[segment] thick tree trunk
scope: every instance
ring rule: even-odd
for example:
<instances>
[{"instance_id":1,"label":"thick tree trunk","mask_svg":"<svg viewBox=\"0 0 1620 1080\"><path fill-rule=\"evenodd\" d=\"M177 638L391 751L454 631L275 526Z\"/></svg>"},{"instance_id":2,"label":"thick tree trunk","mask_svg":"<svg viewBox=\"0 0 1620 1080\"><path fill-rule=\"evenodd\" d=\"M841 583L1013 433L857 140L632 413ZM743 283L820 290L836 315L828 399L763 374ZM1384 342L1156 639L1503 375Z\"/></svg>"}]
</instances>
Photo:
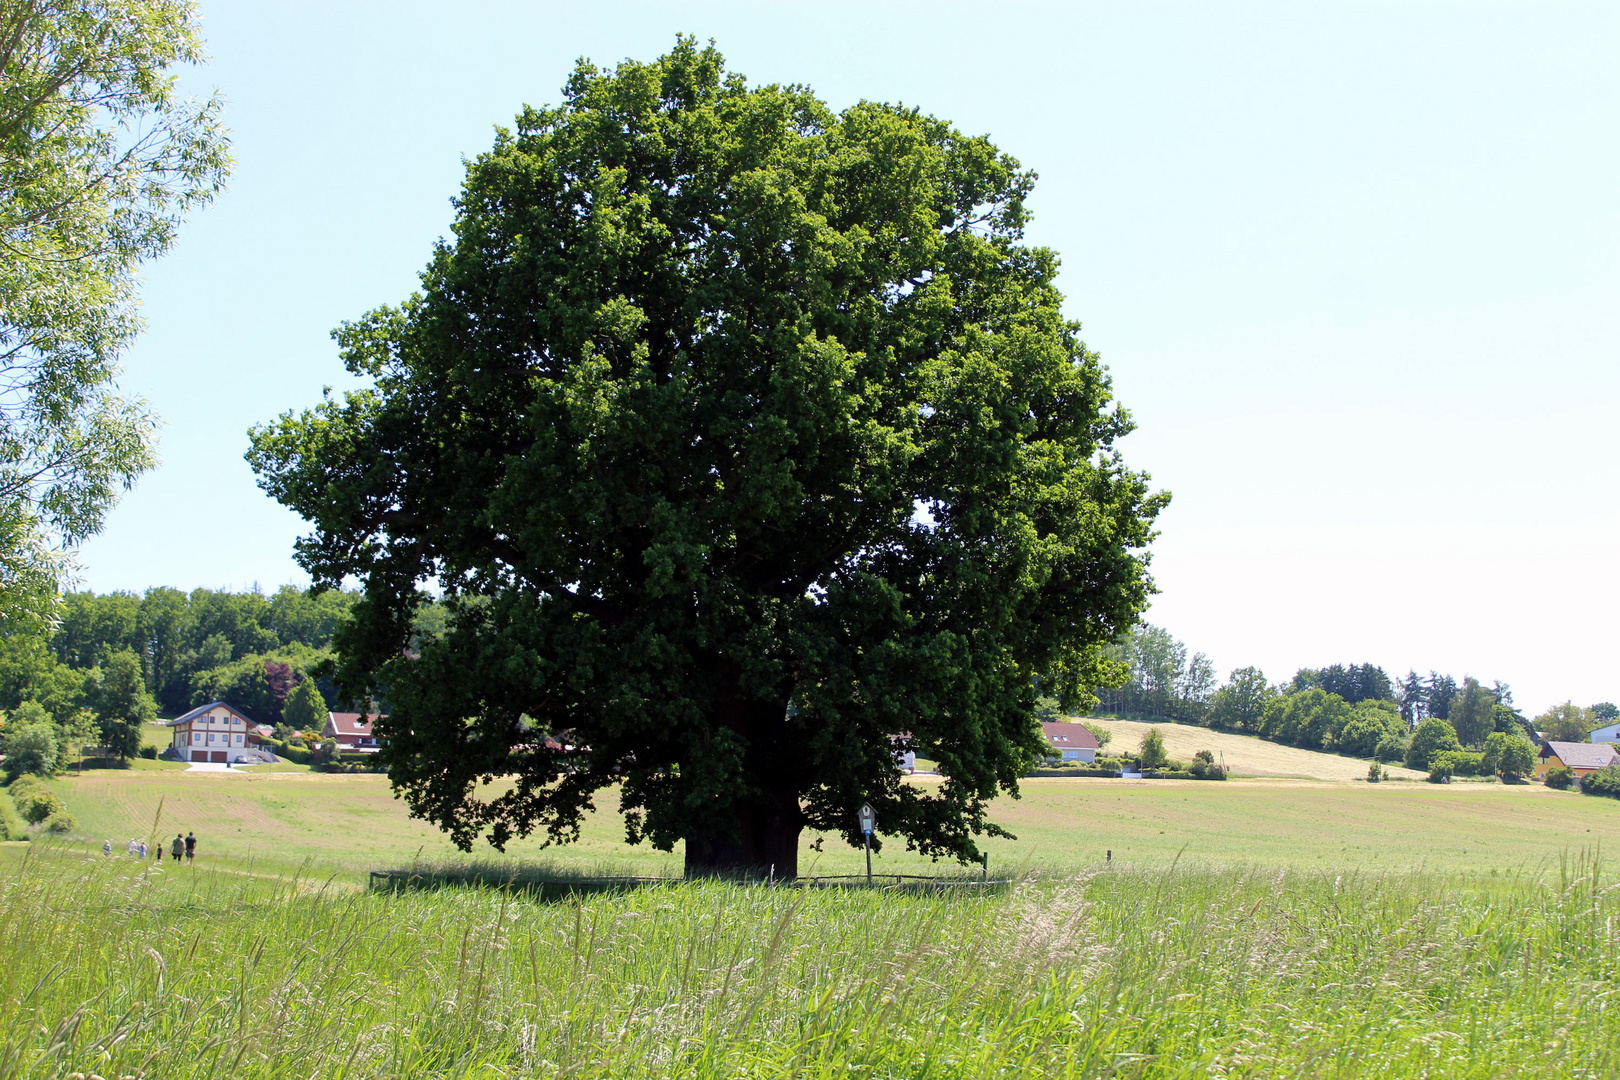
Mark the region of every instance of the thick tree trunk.
<instances>
[{"instance_id":1,"label":"thick tree trunk","mask_svg":"<svg viewBox=\"0 0 1620 1080\"><path fill-rule=\"evenodd\" d=\"M739 803L732 828L718 828L685 838L685 873L687 877L721 877L734 879L777 880L794 879L797 875L798 848L805 821L795 791L769 792L762 802Z\"/></svg>"}]
</instances>

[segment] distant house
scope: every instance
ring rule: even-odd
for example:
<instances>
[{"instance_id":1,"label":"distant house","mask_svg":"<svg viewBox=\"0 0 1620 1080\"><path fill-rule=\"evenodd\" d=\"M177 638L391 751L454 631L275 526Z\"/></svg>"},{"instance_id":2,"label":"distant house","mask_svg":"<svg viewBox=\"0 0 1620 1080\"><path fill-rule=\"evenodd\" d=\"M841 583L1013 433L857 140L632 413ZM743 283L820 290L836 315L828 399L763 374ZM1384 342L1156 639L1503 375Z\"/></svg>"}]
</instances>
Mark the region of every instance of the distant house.
<instances>
[{"instance_id":1,"label":"distant house","mask_svg":"<svg viewBox=\"0 0 1620 1080\"><path fill-rule=\"evenodd\" d=\"M1567 768L1578 778L1582 778L1620 759L1620 751L1611 743L1577 743L1550 741L1543 741L1540 750L1540 760L1535 770L1534 776L1543 777L1549 769L1560 766Z\"/></svg>"},{"instance_id":2,"label":"distant house","mask_svg":"<svg viewBox=\"0 0 1620 1080\"><path fill-rule=\"evenodd\" d=\"M1613 744L1620 743L1620 722L1615 722L1596 729L1591 732L1589 737L1593 743L1606 743Z\"/></svg>"},{"instance_id":3,"label":"distant house","mask_svg":"<svg viewBox=\"0 0 1620 1080\"><path fill-rule=\"evenodd\" d=\"M216 763L259 762L268 758L259 751L260 737L259 725L231 706L221 701L215 701L192 710L179 717L165 722L172 734L171 747L181 761Z\"/></svg>"},{"instance_id":4,"label":"distant house","mask_svg":"<svg viewBox=\"0 0 1620 1080\"><path fill-rule=\"evenodd\" d=\"M1094 762L1100 745L1094 734L1083 724L1067 722L1042 722L1043 734L1049 748L1048 757L1065 761L1075 761Z\"/></svg>"},{"instance_id":5,"label":"distant house","mask_svg":"<svg viewBox=\"0 0 1620 1080\"><path fill-rule=\"evenodd\" d=\"M374 723L379 717L375 714L341 713L329 713L327 722L322 731L322 737L335 740L343 750L364 753L376 752L381 746L372 729Z\"/></svg>"}]
</instances>

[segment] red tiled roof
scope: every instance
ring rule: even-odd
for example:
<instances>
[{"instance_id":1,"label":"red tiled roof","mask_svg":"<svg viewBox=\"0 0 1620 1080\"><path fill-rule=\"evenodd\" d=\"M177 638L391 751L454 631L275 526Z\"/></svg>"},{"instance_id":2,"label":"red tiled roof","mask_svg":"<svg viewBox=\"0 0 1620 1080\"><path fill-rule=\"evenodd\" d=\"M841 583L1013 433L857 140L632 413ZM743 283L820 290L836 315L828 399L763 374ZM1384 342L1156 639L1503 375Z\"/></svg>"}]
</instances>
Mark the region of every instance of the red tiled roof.
<instances>
[{"instance_id":1,"label":"red tiled roof","mask_svg":"<svg viewBox=\"0 0 1620 1080\"><path fill-rule=\"evenodd\" d=\"M1043 733L1048 743L1056 749L1099 749L1099 743L1091 731L1082 724L1066 722L1042 722Z\"/></svg>"},{"instance_id":2,"label":"red tiled roof","mask_svg":"<svg viewBox=\"0 0 1620 1080\"><path fill-rule=\"evenodd\" d=\"M372 724L379 717L375 714L341 713L329 713L331 727L335 735L351 735L368 736L372 734Z\"/></svg>"}]
</instances>

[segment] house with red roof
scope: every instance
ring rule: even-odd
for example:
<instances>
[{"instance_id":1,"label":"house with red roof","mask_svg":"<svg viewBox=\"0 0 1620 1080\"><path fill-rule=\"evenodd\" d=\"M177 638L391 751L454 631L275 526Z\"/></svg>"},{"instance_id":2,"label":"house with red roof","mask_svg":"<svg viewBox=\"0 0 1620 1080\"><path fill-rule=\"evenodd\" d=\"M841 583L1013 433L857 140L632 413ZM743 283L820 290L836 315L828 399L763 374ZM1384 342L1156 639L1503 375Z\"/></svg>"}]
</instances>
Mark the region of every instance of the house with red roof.
<instances>
[{"instance_id":1,"label":"house with red roof","mask_svg":"<svg viewBox=\"0 0 1620 1080\"><path fill-rule=\"evenodd\" d=\"M1047 758L1068 761L1094 762L1100 746L1095 736L1084 724L1068 722L1042 722L1043 735L1048 746Z\"/></svg>"},{"instance_id":2,"label":"house with red roof","mask_svg":"<svg viewBox=\"0 0 1620 1080\"><path fill-rule=\"evenodd\" d=\"M329 712L328 720L321 733L323 738L336 740L341 750L364 753L375 753L381 747L373 731L373 724L380 717L376 714L342 713Z\"/></svg>"}]
</instances>

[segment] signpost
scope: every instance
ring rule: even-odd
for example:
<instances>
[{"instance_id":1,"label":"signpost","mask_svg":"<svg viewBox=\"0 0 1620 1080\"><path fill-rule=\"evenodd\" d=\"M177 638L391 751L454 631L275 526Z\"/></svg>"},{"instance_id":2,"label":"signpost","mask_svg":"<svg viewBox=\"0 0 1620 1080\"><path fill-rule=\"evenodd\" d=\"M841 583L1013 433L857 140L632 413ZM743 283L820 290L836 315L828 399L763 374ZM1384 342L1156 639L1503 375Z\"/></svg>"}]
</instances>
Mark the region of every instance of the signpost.
<instances>
[{"instance_id":1,"label":"signpost","mask_svg":"<svg viewBox=\"0 0 1620 1080\"><path fill-rule=\"evenodd\" d=\"M864 837L866 860L867 882L871 884L872 876L870 843L875 824L875 813L870 804L863 802L858 812L859 824Z\"/></svg>"}]
</instances>

